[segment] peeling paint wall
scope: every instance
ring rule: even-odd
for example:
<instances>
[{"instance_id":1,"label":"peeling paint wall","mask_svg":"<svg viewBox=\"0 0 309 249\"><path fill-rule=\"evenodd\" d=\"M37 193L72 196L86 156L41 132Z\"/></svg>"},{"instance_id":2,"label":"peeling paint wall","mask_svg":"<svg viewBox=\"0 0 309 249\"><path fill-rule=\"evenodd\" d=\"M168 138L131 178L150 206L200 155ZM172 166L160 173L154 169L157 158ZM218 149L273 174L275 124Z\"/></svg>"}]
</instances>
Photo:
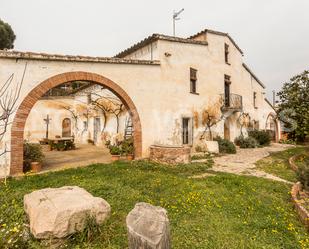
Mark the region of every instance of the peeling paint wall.
<instances>
[{"instance_id":1,"label":"peeling paint wall","mask_svg":"<svg viewBox=\"0 0 309 249\"><path fill-rule=\"evenodd\" d=\"M154 144L177 145L182 145L182 117L195 118L197 112L200 116L203 109L212 103L213 99L224 93L224 74L231 76L231 93L238 94L243 97L244 112L248 112L252 118L259 121L261 130L265 128L267 116L274 111L265 100L265 90L243 66L243 58L239 51L227 37L214 34L207 34L208 46L202 45L159 40L154 44L152 52L153 59L160 60L160 65L156 64L97 63L91 62L57 61L45 60L0 58L0 84L6 81L10 74L15 73L14 80L15 85L21 78L26 61L28 66L18 106L32 89L45 80L61 73L78 71L91 72L104 76L119 85L128 95L135 105L141 121L142 133L143 157L149 157L149 147ZM144 59L150 59L150 45L127 56L127 58ZM197 69L197 94L190 94L190 67ZM238 113L230 118L230 127L231 141L241 133L236 121ZM40 122L46 115L46 103L40 101L36 106L39 110L32 119ZM193 138L193 145L205 129L199 121L198 127L192 120ZM224 131L224 120L213 127L213 132L223 137ZM230 65L226 64L224 58L224 43L229 44L230 52ZM257 109L253 105L253 92L257 92ZM10 143L10 131L6 134L5 142ZM59 124L61 119L65 117L65 112L58 120L53 120ZM42 121L41 134L44 130L45 125ZM27 137L27 130L24 136ZM27 123L27 127L32 125Z\"/></svg>"}]
</instances>

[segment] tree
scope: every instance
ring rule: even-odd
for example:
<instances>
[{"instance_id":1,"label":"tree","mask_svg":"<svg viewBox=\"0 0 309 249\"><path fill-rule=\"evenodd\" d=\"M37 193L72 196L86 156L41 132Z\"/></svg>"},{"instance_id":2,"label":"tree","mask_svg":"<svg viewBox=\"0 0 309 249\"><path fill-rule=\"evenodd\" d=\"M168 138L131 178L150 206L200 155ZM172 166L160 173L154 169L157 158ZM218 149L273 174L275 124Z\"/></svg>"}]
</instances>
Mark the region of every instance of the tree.
<instances>
[{"instance_id":1,"label":"tree","mask_svg":"<svg viewBox=\"0 0 309 249\"><path fill-rule=\"evenodd\" d=\"M280 99L279 107L278 112L280 121L286 124L287 128L292 128L290 134L291 138L297 141L303 141L309 134L309 75L309 71L304 71L304 72L291 78L289 82L285 83L278 95ZM298 124L292 127L291 122L286 122L286 120L292 120Z\"/></svg>"},{"instance_id":2,"label":"tree","mask_svg":"<svg viewBox=\"0 0 309 249\"><path fill-rule=\"evenodd\" d=\"M223 117L222 114L221 109L222 103L221 101L217 101L207 106L202 112L202 123L204 127L205 125L205 129L203 133L200 138L201 139L205 138L205 135L206 133L208 129L209 133L210 140L213 140L213 137L211 128L221 121Z\"/></svg>"},{"instance_id":3,"label":"tree","mask_svg":"<svg viewBox=\"0 0 309 249\"><path fill-rule=\"evenodd\" d=\"M0 19L0 49L13 49L14 47L14 42L16 38L14 32L9 24L4 22Z\"/></svg>"},{"instance_id":4,"label":"tree","mask_svg":"<svg viewBox=\"0 0 309 249\"><path fill-rule=\"evenodd\" d=\"M244 136L243 133L243 128L248 128L250 125L251 118L249 114L249 113L242 112L242 114L241 112L237 120L237 121L240 127L240 132L242 137Z\"/></svg>"},{"instance_id":5,"label":"tree","mask_svg":"<svg viewBox=\"0 0 309 249\"><path fill-rule=\"evenodd\" d=\"M91 104L101 110L103 114L104 118L104 123L102 132L105 129L108 115L112 114L113 115L115 116L116 120L116 131L118 134L119 130L119 119L121 114L126 110L124 105L119 98L107 96L102 96L96 93L92 93L96 98L96 99L91 101Z\"/></svg>"},{"instance_id":6,"label":"tree","mask_svg":"<svg viewBox=\"0 0 309 249\"><path fill-rule=\"evenodd\" d=\"M14 73L10 75L8 79L0 86L0 157L1 161L4 157L4 164L0 165L0 166L7 170L8 165L6 161L6 154L10 152L7 145L7 141L5 141L6 137L5 136L9 129L12 122L12 117L16 111L18 106L18 101L20 96L24 78L27 67L26 63L24 70L21 80L14 84L13 81L14 77ZM5 185L6 183L6 173L5 175Z\"/></svg>"}]
</instances>

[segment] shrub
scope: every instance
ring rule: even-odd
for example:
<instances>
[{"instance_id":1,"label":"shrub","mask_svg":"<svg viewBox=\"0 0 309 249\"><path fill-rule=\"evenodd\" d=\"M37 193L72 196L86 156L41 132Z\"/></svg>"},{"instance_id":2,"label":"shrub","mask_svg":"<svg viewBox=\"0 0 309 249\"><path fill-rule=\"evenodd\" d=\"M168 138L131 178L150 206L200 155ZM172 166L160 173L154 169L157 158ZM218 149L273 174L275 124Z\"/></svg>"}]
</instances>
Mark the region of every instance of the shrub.
<instances>
[{"instance_id":1,"label":"shrub","mask_svg":"<svg viewBox=\"0 0 309 249\"><path fill-rule=\"evenodd\" d=\"M23 150L23 158L24 156L23 168L24 172L25 172L29 171L31 167L30 166L31 162L42 162L44 158L44 154L43 154L41 145L40 144L28 143L24 143Z\"/></svg>"},{"instance_id":2,"label":"shrub","mask_svg":"<svg viewBox=\"0 0 309 249\"><path fill-rule=\"evenodd\" d=\"M199 145L198 144L195 148L195 151L198 152L203 152L202 149L203 148Z\"/></svg>"},{"instance_id":3,"label":"shrub","mask_svg":"<svg viewBox=\"0 0 309 249\"><path fill-rule=\"evenodd\" d=\"M244 139L244 136L241 135L237 137L234 139L234 144L238 146L240 146L241 141Z\"/></svg>"},{"instance_id":4,"label":"shrub","mask_svg":"<svg viewBox=\"0 0 309 249\"><path fill-rule=\"evenodd\" d=\"M109 145L110 154L113 155L120 155L121 153L121 148L119 146L115 145L111 145L110 147Z\"/></svg>"},{"instance_id":5,"label":"shrub","mask_svg":"<svg viewBox=\"0 0 309 249\"><path fill-rule=\"evenodd\" d=\"M258 143L261 146L266 146L270 145L271 139L271 138L267 131L259 130L252 130L248 132L249 137L253 137Z\"/></svg>"},{"instance_id":6,"label":"shrub","mask_svg":"<svg viewBox=\"0 0 309 249\"><path fill-rule=\"evenodd\" d=\"M240 146L240 148L253 148L257 147L258 143L255 138L251 137L247 137L245 138L242 136L240 136L234 139L236 140L234 141L236 145Z\"/></svg>"},{"instance_id":7,"label":"shrub","mask_svg":"<svg viewBox=\"0 0 309 249\"><path fill-rule=\"evenodd\" d=\"M305 190L309 191L309 165L308 163L303 165L302 165L298 167L297 173L297 177L298 181L300 181L302 185Z\"/></svg>"},{"instance_id":8,"label":"shrub","mask_svg":"<svg viewBox=\"0 0 309 249\"><path fill-rule=\"evenodd\" d=\"M218 142L219 147L219 151L220 153L235 154L236 152L236 148L234 144L228 140L227 139L223 139L220 137L216 137L214 140Z\"/></svg>"},{"instance_id":9,"label":"shrub","mask_svg":"<svg viewBox=\"0 0 309 249\"><path fill-rule=\"evenodd\" d=\"M134 147L133 140L134 139L130 138L125 140L121 143L121 150L122 154L128 155L132 155L134 152Z\"/></svg>"},{"instance_id":10,"label":"shrub","mask_svg":"<svg viewBox=\"0 0 309 249\"><path fill-rule=\"evenodd\" d=\"M288 139L284 140L286 139L281 139L280 138L279 143L284 144L291 144L296 145L296 142L292 140Z\"/></svg>"},{"instance_id":11,"label":"shrub","mask_svg":"<svg viewBox=\"0 0 309 249\"><path fill-rule=\"evenodd\" d=\"M66 141L65 144L65 150L72 150L76 148L75 143L72 141Z\"/></svg>"}]
</instances>

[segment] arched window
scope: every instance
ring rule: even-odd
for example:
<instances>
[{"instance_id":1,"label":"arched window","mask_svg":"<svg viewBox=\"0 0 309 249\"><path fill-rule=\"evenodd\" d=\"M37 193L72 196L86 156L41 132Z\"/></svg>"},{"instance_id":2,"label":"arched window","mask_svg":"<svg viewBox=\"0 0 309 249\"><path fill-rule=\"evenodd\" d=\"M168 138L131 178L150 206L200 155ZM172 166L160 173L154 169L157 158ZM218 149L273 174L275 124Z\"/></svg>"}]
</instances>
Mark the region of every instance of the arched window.
<instances>
[{"instance_id":1,"label":"arched window","mask_svg":"<svg viewBox=\"0 0 309 249\"><path fill-rule=\"evenodd\" d=\"M69 118L65 118L62 122L62 137L70 137L71 135L71 120Z\"/></svg>"}]
</instances>

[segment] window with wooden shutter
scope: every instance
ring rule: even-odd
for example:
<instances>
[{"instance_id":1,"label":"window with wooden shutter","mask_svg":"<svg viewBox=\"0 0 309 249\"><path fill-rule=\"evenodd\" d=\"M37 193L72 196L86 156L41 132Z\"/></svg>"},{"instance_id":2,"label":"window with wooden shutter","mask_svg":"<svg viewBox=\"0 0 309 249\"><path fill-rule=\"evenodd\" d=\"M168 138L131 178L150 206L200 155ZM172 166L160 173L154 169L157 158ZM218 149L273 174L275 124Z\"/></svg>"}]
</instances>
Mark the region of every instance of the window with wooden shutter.
<instances>
[{"instance_id":1,"label":"window with wooden shutter","mask_svg":"<svg viewBox=\"0 0 309 249\"><path fill-rule=\"evenodd\" d=\"M190 93L197 93L197 85L196 87L197 79L197 70L193 68L190 68Z\"/></svg>"},{"instance_id":2,"label":"window with wooden shutter","mask_svg":"<svg viewBox=\"0 0 309 249\"><path fill-rule=\"evenodd\" d=\"M229 62L229 45L227 44L225 44L225 61L227 64L231 64Z\"/></svg>"}]
</instances>

